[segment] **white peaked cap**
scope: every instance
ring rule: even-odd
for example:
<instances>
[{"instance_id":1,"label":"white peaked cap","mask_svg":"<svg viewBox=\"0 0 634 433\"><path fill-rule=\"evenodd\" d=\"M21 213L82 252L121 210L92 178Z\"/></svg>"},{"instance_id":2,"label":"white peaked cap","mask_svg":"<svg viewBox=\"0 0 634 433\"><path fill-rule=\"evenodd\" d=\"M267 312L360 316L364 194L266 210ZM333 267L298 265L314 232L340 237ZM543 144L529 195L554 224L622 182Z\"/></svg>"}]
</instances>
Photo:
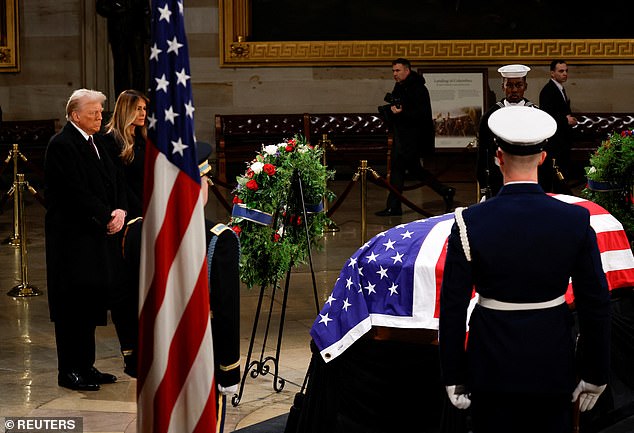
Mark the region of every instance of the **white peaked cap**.
<instances>
[{"instance_id":1,"label":"white peaked cap","mask_svg":"<svg viewBox=\"0 0 634 433\"><path fill-rule=\"evenodd\" d=\"M498 69L498 72L505 78L520 78L526 76L530 69L530 68L524 65L518 64L512 64L510 65L503 66Z\"/></svg>"},{"instance_id":2,"label":"white peaked cap","mask_svg":"<svg viewBox=\"0 0 634 433\"><path fill-rule=\"evenodd\" d=\"M544 111L534 107L520 106L510 106L501 108L492 113L488 120L488 126L496 137L496 143L506 152L519 155L526 155L538 153L542 150L547 141L556 131L557 127L556 122L553 117Z\"/></svg>"}]
</instances>

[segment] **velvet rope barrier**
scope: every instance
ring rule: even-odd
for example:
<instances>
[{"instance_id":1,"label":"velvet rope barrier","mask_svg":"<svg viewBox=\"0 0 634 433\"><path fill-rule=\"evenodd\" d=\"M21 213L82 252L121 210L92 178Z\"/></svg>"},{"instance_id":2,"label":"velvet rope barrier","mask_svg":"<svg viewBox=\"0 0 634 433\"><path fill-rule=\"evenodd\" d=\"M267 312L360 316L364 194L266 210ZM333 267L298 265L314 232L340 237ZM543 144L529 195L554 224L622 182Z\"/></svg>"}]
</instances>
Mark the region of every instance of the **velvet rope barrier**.
<instances>
[{"instance_id":1,"label":"velvet rope barrier","mask_svg":"<svg viewBox=\"0 0 634 433\"><path fill-rule=\"evenodd\" d=\"M369 169L369 170L373 175L369 180L377 185L385 188L394 193L398 197L401 202L409 207L413 210L427 217L431 217L435 215L424 210L416 205L406 198L397 190L389 183L377 173L373 170Z\"/></svg>"},{"instance_id":2,"label":"velvet rope barrier","mask_svg":"<svg viewBox=\"0 0 634 433\"><path fill-rule=\"evenodd\" d=\"M227 201L223 195L220 192L217 187L215 183L215 179L214 179L210 176L206 176L206 180L212 191L216 197L219 201L221 205L225 208L227 212L231 213L232 207Z\"/></svg>"},{"instance_id":3,"label":"velvet rope barrier","mask_svg":"<svg viewBox=\"0 0 634 433\"><path fill-rule=\"evenodd\" d=\"M335 213L350 192L352 188L358 180L360 175L357 171L353 176L352 180L347 184L346 188L343 192L337 199L329 208L326 214L329 218Z\"/></svg>"}]
</instances>

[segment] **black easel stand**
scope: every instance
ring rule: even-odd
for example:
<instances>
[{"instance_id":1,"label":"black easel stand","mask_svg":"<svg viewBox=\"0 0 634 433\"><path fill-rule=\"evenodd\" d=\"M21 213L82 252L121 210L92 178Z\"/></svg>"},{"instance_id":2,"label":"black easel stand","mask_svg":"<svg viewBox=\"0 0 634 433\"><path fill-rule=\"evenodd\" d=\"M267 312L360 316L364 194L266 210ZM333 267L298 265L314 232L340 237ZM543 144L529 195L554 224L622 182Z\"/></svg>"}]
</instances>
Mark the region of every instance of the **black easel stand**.
<instances>
[{"instance_id":1,"label":"black easel stand","mask_svg":"<svg viewBox=\"0 0 634 433\"><path fill-rule=\"evenodd\" d=\"M279 363L284 324L289 291L291 272L295 262L292 261L287 273L281 310L275 356L265 356L266 345L270 328L277 285L277 281L273 284L261 352L258 360L251 360L260 317L266 284L261 285L246 362L238 393L233 395L231 402L233 406L237 406L242 398L247 374L256 379L259 375L267 375L271 370L269 362L273 364L273 388L277 393L282 390L286 381L279 376ZM284 226L287 227L290 220L290 215L301 209L303 220L303 224L307 242L308 258L312 280L316 311L319 313L319 304L315 276L313 267L307 215L302 182L299 173L294 171L287 202L289 206Z\"/></svg>"}]
</instances>

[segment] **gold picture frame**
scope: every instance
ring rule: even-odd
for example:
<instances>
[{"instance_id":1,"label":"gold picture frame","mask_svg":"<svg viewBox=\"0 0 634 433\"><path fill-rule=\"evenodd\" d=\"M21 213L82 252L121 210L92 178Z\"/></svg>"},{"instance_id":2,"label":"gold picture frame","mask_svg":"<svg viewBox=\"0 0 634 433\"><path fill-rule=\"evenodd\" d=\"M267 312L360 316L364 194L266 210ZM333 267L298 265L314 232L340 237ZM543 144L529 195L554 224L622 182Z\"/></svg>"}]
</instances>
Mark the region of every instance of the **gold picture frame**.
<instances>
[{"instance_id":1,"label":"gold picture frame","mask_svg":"<svg viewBox=\"0 0 634 433\"><path fill-rule=\"evenodd\" d=\"M17 72L20 70L19 55L19 37L18 0L0 0L0 72Z\"/></svg>"},{"instance_id":2,"label":"gold picture frame","mask_svg":"<svg viewBox=\"0 0 634 433\"><path fill-rule=\"evenodd\" d=\"M398 57L404 57L419 63L423 62L429 65L481 65L519 62L531 64L538 63L547 63L554 58L563 58L576 64L634 64L634 39L541 39L537 40L519 39L493 40L388 40L310 41L249 41L252 19L249 0L219 0L220 65L227 67L280 66L316 66L343 65L348 66L363 65L367 66L382 65Z\"/></svg>"}]
</instances>

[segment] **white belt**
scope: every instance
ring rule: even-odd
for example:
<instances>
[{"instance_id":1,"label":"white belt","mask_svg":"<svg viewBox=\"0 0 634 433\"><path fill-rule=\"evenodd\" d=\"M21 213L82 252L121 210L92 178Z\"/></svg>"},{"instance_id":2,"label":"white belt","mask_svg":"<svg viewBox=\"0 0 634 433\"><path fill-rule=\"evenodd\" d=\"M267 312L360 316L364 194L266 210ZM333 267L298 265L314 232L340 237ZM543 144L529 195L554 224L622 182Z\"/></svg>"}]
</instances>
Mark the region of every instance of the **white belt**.
<instances>
[{"instance_id":1,"label":"white belt","mask_svg":"<svg viewBox=\"0 0 634 433\"><path fill-rule=\"evenodd\" d=\"M551 308L565 303L565 296L563 295L549 301L533 303L515 303L505 302L483 297L480 294L477 302L482 306L489 309L506 311L529 310Z\"/></svg>"}]
</instances>

